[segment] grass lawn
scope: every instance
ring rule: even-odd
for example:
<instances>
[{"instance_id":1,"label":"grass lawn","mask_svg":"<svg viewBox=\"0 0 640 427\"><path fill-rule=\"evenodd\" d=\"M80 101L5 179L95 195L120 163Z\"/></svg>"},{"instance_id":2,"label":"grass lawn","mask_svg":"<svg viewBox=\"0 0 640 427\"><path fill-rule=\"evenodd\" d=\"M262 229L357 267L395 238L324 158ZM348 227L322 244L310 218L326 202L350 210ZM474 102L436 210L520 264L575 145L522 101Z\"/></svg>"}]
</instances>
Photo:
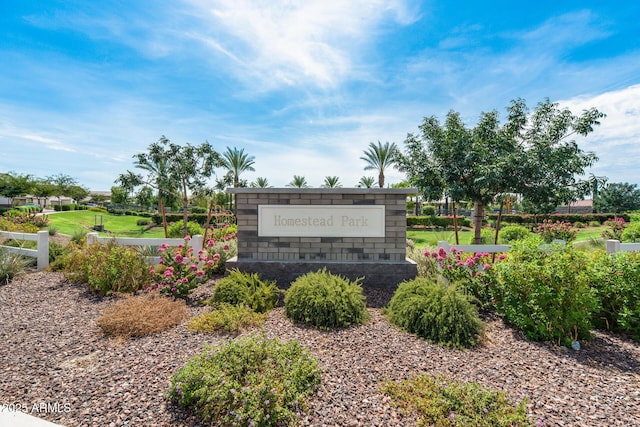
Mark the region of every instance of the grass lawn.
<instances>
[{"instance_id":1,"label":"grass lawn","mask_svg":"<svg viewBox=\"0 0 640 427\"><path fill-rule=\"evenodd\" d=\"M444 231L440 230L436 231L430 230L413 230L407 229L407 238L413 240L418 247L436 246L438 241L445 240L451 244L455 244L455 236L453 230ZM608 228L602 225L598 227L590 227L579 229L575 242L590 242L593 240L601 239L601 232ZM460 244L471 244L473 239L474 231L462 230L459 233Z\"/></svg>"},{"instance_id":2,"label":"grass lawn","mask_svg":"<svg viewBox=\"0 0 640 427\"><path fill-rule=\"evenodd\" d=\"M144 218L137 216L126 216L107 214L101 214L96 212L86 211L71 211L67 212L61 212L48 215L50 227L55 228L59 234L73 235L82 231L91 232L96 220L99 225L100 221L100 216L102 216L102 222L104 229L111 233L100 233L101 236L138 237L164 237L164 233L161 227L155 227L149 230L144 231L146 227L136 225L136 222L141 219L151 220L148 218Z\"/></svg>"}]
</instances>

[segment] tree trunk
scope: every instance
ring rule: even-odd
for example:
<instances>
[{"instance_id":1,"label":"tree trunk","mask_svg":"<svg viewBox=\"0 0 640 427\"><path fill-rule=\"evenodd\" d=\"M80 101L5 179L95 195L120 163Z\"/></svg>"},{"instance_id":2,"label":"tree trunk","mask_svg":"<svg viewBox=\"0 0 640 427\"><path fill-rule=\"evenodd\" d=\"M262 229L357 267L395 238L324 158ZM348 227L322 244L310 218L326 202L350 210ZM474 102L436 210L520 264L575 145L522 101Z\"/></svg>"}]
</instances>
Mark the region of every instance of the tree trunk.
<instances>
[{"instance_id":1,"label":"tree trunk","mask_svg":"<svg viewBox=\"0 0 640 427\"><path fill-rule=\"evenodd\" d=\"M496 225L496 231L494 240L494 244L497 245L498 243L500 227L501 227L502 211L505 202L501 202ZM495 262L496 252L492 253L492 263Z\"/></svg>"},{"instance_id":2,"label":"tree trunk","mask_svg":"<svg viewBox=\"0 0 640 427\"><path fill-rule=\"evenodd\" d=\"M474 244L482 244L481 232L484 213L484 206L482 202L477 201L474 203L473 226L474 224Z\"/></svg>"},{"instance_id":3,"label":"tree trunk","mask_svg":"<svg viewBox=\"0 0 640 427\"><path fill-rule=\"evenodd\" d=\"M384 188L385 180L384 174L381 170L379 173L378 181L379 185L380 188Z\"/></svg>"},{"instance_id":4,"label":"tree trunk","mask_svg":"<svg viewBox=\"0 0 640 427\"><path fill-rule=\"evenodd\" d=\"M459 245L459 237L458 230L457 215L455 201L452 202L453 212L453 223L454 227L455 241L456 245Z\"/></svg>"},{"instance_id":5,"label":"tree trunk","mask_svg":"<svg viewBox=\"0 0 640 427\"><path fill-rule=\"evenodd\" d=\"M182 181L183 199L183 237L186 237L188 233L188 199L186 181L183 177Z\"/></svg>"},{"instance_id":6,"label":"tree trunk","mask_svg":"<svg viewBox=\"0 0 640 427\"><path fill-rule=\"evenodd\" d=\"M164 203L164 199L163 197L159 197L159 207L162 219L162 223L164 231L165 238L168 238L168 229L166 217L166 213Z\"/></svg>"}]
</instances>

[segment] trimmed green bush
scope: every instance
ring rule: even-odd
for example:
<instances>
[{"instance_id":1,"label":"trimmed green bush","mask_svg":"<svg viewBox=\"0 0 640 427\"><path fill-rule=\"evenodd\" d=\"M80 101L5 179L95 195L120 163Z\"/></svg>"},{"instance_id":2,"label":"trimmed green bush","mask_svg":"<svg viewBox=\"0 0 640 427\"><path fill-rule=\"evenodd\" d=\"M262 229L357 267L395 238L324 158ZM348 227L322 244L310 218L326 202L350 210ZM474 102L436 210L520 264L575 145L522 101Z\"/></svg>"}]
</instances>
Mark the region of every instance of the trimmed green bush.
<instances>
[{"instance_id":1,"label":"trimmed green bush","mask_svg":"<svg viewBox=\"0 0 640 427\"><path fill-rule=\"evenodd\" d=\"M179 238L183 237L184 223L181 221L179 221L174 223L168 228L167 233L170 238ZM187 224L187 236L204 235L204 229L196 222L190 221Z\"/></svg>"},{"instance_id":2,"label":"trimmed green bush","mask_svg":"<svg viewBox=\"0 0 640 427\"><path fill-rule=\"evenodd\" d=\"M453 227L453 217L447 216L407 216L407 226L410 227L414 226L435 227L439 227L444 228L449 227ZM471 221L465 217L457 217L457 223L459 227L461 226L468 227L471 225Z\"/></svg>"},{"instance_id":3,"label":"trimmed green bush","mask_svg":"<svg viewBox=\"0 0 640 427\"><path fill-rule=\"evenodd\" d=\"M499 232L499 243L510 243L517 240L521 240L525 238L531 234L531 231L527 228L523 226L515 225L510 225L502 228Z\"/></svg>"},{"instance_id":4,"label":"trimmed green bush","mask_svg":"<svg viewBox=\"0 0 640 427\"><path fill-rule=\"evenodd\" d=\"M324 268L315 272L311 272L297 278L286 292L285 297L285 315L294 322L307 324L322 329L341 328L364 323L369 317L366 306L360 280L352 281L342 276L332 274Z\"/></svg>"},{"instance_id":5,"label":"trimmed green bush","mask_svg":"<svg viewBox=\"0 0 640 427\"><path fill-rule=\"evenodd\" d=\"M410 281L406 281L400 284L385 311L386 315L390 322L406 331L435 343L456 348L467 348L475 346L479 343L483 329L483 324L479 318L475 307L455 285L449 285L426 278L417 278Z\"/></svg>"},{"instance_id":6,"label":"trimmed green bush","mask_svg":"<svg viewBox=\"0 0 640 427\"><path fill-rule=\"evenodd\" d=\"M587 340L591 339L592 316L598 307L598 301L594 292L591 288L586 255L573 249L571 245L564 247L553 244L549 250L539 249L541 237L536 237L514 242L506 260L495 265L496 282L493 291L498 310L504 314L506 320L522 330L529 339L544 341L552 341L558 344L567 345L576 340Z\"/></svg>"},{"instance_id":7,"label":"trimmed green bush","mask_svg":"<svg viewBox=\"0 0 640 427\"><path fill-rule=\"evenodd\" d=\"M249 307L243 304L238 305L224 304L219 304L212 312L206 313L191 319L188 325L188 329L192 331L207 333L221 332L232 333L239 333L252 327L258 326L263 324L266 317L265 313L258 313L254 311Z\"/></svg>"},{"instance_id":8,"label":"trimmed green bush","mask_svg":"<svg viewBox=\"0 0 640 427\"><path fill-rule=\"evenodd\" d=\"M389 395L398 406L417 412L419 418L418 425L423 426L466 426L483 427L506 426L532 426L531 420L527 417L527 406L528 400L524 398L514 405L510 403L507 392L487 389L474 382L463 382L447 378L441 375L435 376L422 374L405 380L400 383L389 381L382 386L383 393Z\"/></svg>"},{"instance_id":9,"label":"trimmed green bush","mask_svg":"<svg viewBox=\"0 0 640 427\"><path fill-rule=\"evenodd\" d=\"M221 278L216 284L213 295L207 302L210 304L218 304L223 303L235 305L246 305L254 311L260 313L264 313L272 309L277 305L281 291L272 281L262 281L257 273L248 273L242 272L237 269L232 269L228 276Z\"/></svg>"},{"instance_id":10,"label":"trimmed green bush","mask_svg":"<svg viewBox=\"0 0 640 427\"><path fill-rule=\"evenodd\" d=\"M209 426L290 426L296 423L305 407L305 399L316 391L321 379L317 361L296 341L282 342L277 339L267 339L263 336L249 335L235 341L229 340L216 347L206 347L203 352L193 357L173 375L168 396L181 406L194 410Z\"/></svg>"},{"instance_id":11,"label":"trimmed green bush","mask_svg":"<svg viewBox=\"0 0 640 427\"><path fill-rule=\"evenodd\" d=\"M139 226L145 226L149 225L150 221L147 219L140 219L136 221L136 225Z\"/></svg>"}]
</instances>

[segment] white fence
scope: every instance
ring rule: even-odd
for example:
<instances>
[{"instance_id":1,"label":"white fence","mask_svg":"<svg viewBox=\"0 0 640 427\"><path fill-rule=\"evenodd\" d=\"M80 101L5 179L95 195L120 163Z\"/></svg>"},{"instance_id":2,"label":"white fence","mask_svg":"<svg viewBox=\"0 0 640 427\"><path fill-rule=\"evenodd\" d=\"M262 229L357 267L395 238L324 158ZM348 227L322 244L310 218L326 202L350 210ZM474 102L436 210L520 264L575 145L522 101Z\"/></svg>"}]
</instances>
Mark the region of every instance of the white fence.
<instances>
[{"instance_id":1,"label":"white fence","mask_svg":"<svg viewBox=\"0 0 640 427\"><path fill-rule=\"evenodd\" d=\"M86 234L87 246L96 243L112 243L125 246L161 246L162 244L166 244L171 247L176 247L181 244L185 244L185 240L182 238L143 238L99 237L98 233L94 232ZM189 242L189 246L195 249L201 249L203 246L203 235L194 235ZM157 256L149 256L149 264L156 264L160 261L161 257Z\"/></svg>"},{"instance_id":2,"label":"white fence","mask_svg":"<svg viewBox=\"0 0 640 427\"><path fill-rule=\"evenodd\" d=\"M623 252L640 251L640 243L622 243L617 240L606 240L606 253L610 254L618 252Z\"/></svg>"},{"instance_id":3,"label":"white fence","mask_svg":"<svg viewBox=\"0 0 640 427\"><path fill-rule=\"evenodd\" d=\"M30 233L12 232L0 231L0 237L2 237L16 240L31 241L37 241L37 249L29 249L17 247L1 246L6 251L19 254L25 256L37 258L37 270L44 270L49 264L49 236L48 231L39 231L34 234Z\"/></svg>"}]
</instances>

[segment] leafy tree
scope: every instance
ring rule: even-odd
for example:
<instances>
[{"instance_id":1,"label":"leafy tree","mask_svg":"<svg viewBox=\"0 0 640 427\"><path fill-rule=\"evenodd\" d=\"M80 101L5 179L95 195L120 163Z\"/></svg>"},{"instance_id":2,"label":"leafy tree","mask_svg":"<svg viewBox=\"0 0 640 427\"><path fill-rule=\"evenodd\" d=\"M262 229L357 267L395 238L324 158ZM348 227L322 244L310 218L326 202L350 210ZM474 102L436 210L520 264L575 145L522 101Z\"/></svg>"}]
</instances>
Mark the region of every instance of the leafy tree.
<instances>
[{"instance_id":1,"label":"leafy tree","mask_svg":"<svg viewBox=\"0 0 640 427\"><path fill-rule=\"evenodd\" d=\"M163 135L157 142L150 145L147 152L134 155L136 167L143 169L148 173L146 178L141 175L136 175L129 171L119 177L119 181L130 180L138 185L146 184L159 190L161 195L171 194L182 199L183 219L183 235L187 235L189 191L196 191L204 186L207 178L211 177L214 172L214 168L224 166L219 154L214 150L209 143L205 142L198 146L194 146L190 144L180 145L172 143Z\"/></svg>"},{"instance_id":2,"label":"leafy tree","mask_svg":"<svg viewBox=\"0 0 640 427\"><path fill-rule=\"evenodd\" d=\"M55 191L55 186L47 180L43 179L36 179L33 183L31 190L32 194L38 198L38 201L41 206L44 206L48 197L54 195Z\"/></svg>"},{"instance_id":3,"label":"leafy tree","mask_svg":"<svg viewBox=\"0 0 640 427\"><path fill-rule=\"evenodd\" d=\"M251 156L244 152L244 149L231 148L227 147L227 149L223 154L221 160L221 165L228 170L228 172L232 174L233 180L233 187L236 188L239 186L239 178L240 174L246 171L256 171L253 167L255 156Z\"/></svg>"},{"instance_id":4,"label":"leafy tree","mask_svg":"<svg viewBox=\"0 0 640 427\"><path fill-rule=\"evenodd\" d=\"M111 190L111 202L118 205L124 205L128 204L128 200L129 198L127 190L121 186L112 186L110 190Z\"/></svg>"},{"instance_id":5,"label":"leafy tree","mask_svg":"<svg viewBox=\"0 0 640 427\"><path fill-rule=\"evenodd\" d=\"M593 153L580 150L575 142L567 139L574 134L586 136L604 115L595 109L586 110L579 116L575 116L567 109L559 109L558 105L545 100L530 114L523 100L517 99L507 108L508 116L505 124L501 125L496 111L482 113L476 127L468 129L462 121L459 112L449 111L443 126L435 116L426 117L420 127L421 133L419 138L410 134L405 142L406 150L400 161L400 169L406 172L411 183L421 189L428 200L440 197L444 191L455 201L466 199L474 202L474 221L475 232L474 243L481 243L481 229L485 205L489 203L498 195L508 192L520 193L526 199L535 205L564 202L579 196L584 187L576 178L598 159Z\"/></svg>"},{"instance_id":6,"label":"leafy tree","mask_svg":"<svg viewBox=\"0 0 640 427\"><path fill-rule=\"evenodd\" d=\"M67 195L72 198L78 203L82 200L86 198L90 193L90 191L86 188L79 185L72 185L67 188Z\"/></svg>"},{"instance_id":7,"label":"leafy tree","mask_svg":"<svg viewBox=\"0 0 640 427\"><path fill-rule=\"evenodd\" d=\"M324 180L324 183L320 186L323 188L341 188L342 186L339 181L339 177L337 176L326 176Z\"/></svg>"},{"instance_id":8,"label":"leafy tree","mask_svg":"<svg viewBox=\"0 0 640 427\"><path fill-rule=\"evenodd\" d=\"M362 176L364 177L361 177L357 185L357 187L362 188L372 188L375 182L375 178L366 176Z\"/></svg>"},{"instance_id":9,"label":"leafy tree","mask_svg":"<svg viewBox=\"0 0 640 427\"><path fill-rule=\"evenodd\" d=\"M261 177L257 177L250 185L251 188L271 188L271 186L269 183L267 178Z\"/></svg>"},{"instance_id":10,"label":"leafy tree","mask_svg":"<svg viewBox=\"0 0 640 427\"><path fill-rule=\"evenodd\" d=\"M27 195L33 187L34 182L32 176L27 174L19 174L15 172L6 173L0 174L0 194L8 198L12 199L12 205L16 204L13 199L16 197Z\"/></svg>"},{"instance_id":11,"label":"leafy tree","mask_svg":"<svg viewBox=\"0 0 640 427\"><path fill-rule=\"evenodd\" d=\"M146 185L140 188L136 194L135 198L137 203L147 209L149 209L151 205L153 197L153 189Z\"/></svg>"},{"instance_id":12,"label":"leafy tree","mask_svg":"<svg viewBox=\"0 0 640 427\"><path fill-rule=\"evenodd\" d=\"M630 184L626 182L624 183L610 183L603 188L599 193L598 197L594 199L594 207L599 212L621 213L640 209L640 191L637 187L637 184Z\"/></svg>"},{"instance_id":13,"label":"leafy tree","mask_svg":"<svg viewBox=\"0 0 640 427\"><path fill-rule=\"evenodd\" d=\"M293 179L292 180L288 185L287 183L287 187L304 188L308 188L310 187L307 182L306 178L303 176L294 175Z\"/></svg>"},{"instance_id":14,"label":"leafy tree","mask_svg":"<svg viewBox=\"0 0 640 427\"><path fill-rule=\"evenodd\" d=\"M376 146L373 142L369 143L368 149L364 151L364 156L359 158L367 163L364 170L378 170L378 183L380 188L383 188L385 183L385 177L384 172L386 169L395 165L397 160L398 149L395 143L386 142L382 145L379 140Z\"/></svg>"},{"instance_id":15,"label":"leafy tree","mask_svg":"<svg viewBox=\"0 0 640 427\"><path fill-rule=\"evenodd\" d=\"M60 173L58 174L49 176L45 179L53 185L55 190L54 194L58 196L60 207L62 204L62 196L71 196L68 194L70 187L79 185L76 179L70 176L65 174Z\"/></svg>"}]
</instances>

